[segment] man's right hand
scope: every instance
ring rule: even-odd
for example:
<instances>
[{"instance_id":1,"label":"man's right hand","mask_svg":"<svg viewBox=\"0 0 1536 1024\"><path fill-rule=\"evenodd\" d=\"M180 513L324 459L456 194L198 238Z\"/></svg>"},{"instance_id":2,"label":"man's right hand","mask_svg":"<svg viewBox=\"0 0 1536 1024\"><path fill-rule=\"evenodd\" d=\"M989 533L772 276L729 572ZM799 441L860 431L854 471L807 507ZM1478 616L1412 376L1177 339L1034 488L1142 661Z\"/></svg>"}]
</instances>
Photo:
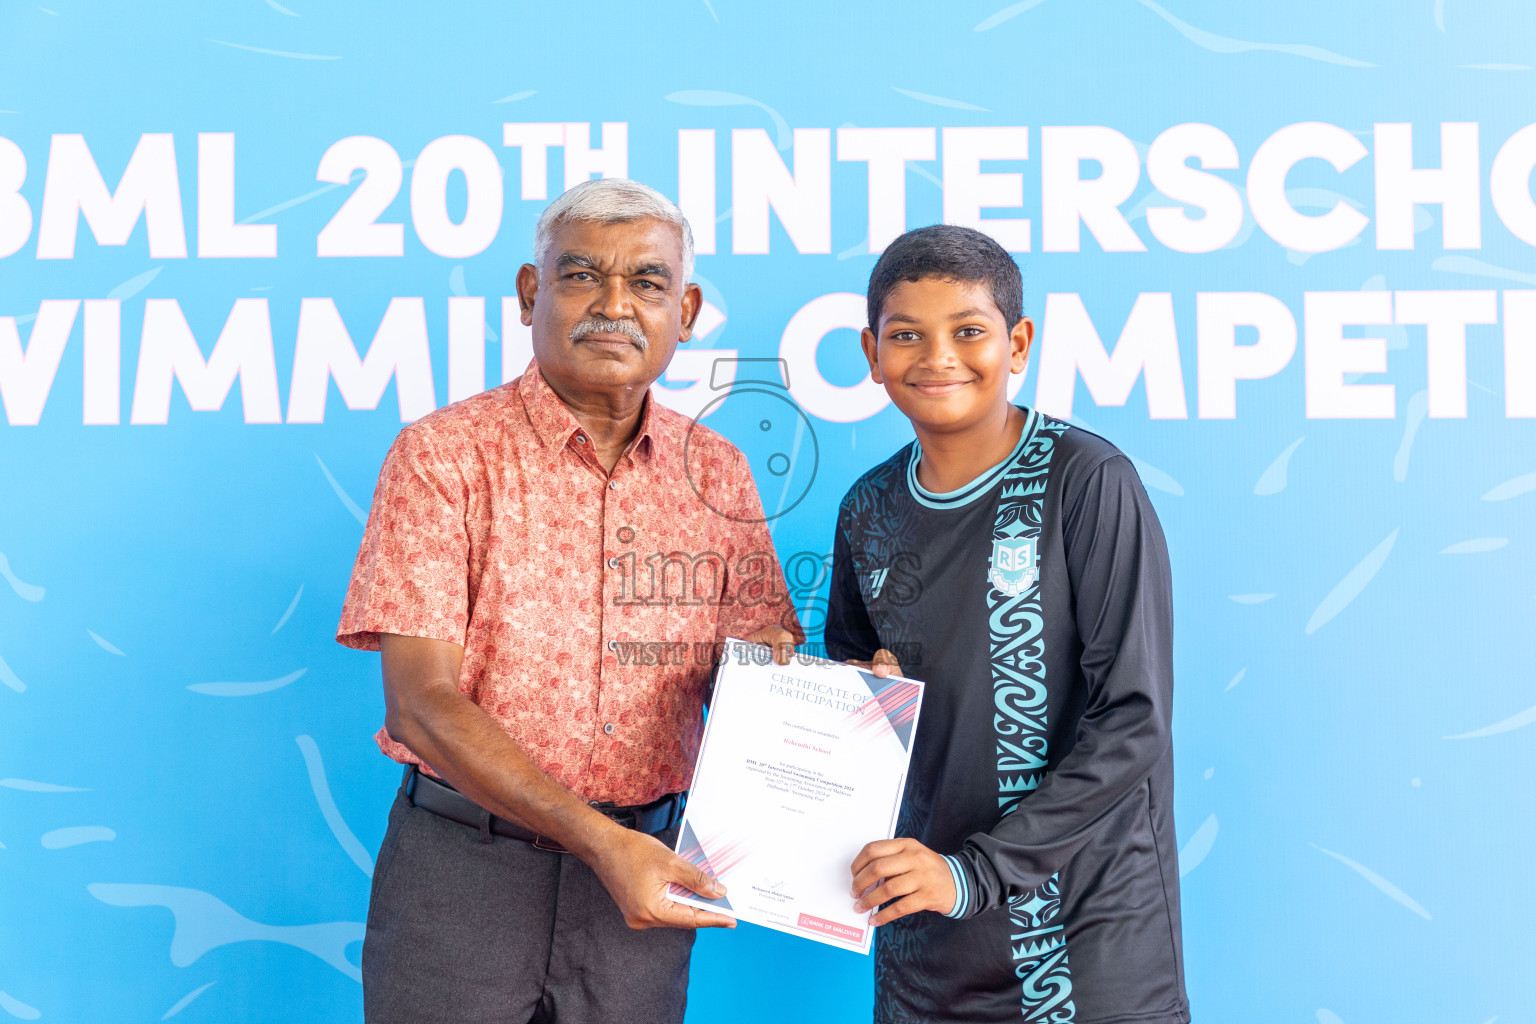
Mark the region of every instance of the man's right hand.
<instances>
[{"instance_id":1,"label":"man's right hand","mask_svg":"<svg viewBox=\"0 0 1536 1024\"><path fill-rule=\"evenodd\" d=\"M674 882L709 899L725 896L726 888L702 870L676 854L652 836L615 826L590 864L620 909L628 926L636 930L656 927L697 928L716 927L735 928L734 918L673 902L668 895L669 885Z\"/></svg>"}]
</instances>

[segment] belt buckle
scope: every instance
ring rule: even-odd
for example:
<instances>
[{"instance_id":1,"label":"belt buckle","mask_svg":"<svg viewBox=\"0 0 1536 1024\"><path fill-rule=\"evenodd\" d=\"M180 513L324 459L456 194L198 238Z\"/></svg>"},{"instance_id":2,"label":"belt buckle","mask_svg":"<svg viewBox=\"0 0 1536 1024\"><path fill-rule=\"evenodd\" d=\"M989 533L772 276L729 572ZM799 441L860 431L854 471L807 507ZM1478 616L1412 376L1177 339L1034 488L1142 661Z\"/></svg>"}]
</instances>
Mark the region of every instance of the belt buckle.
<instances>
[{"instance_id":1,"label":"belt buckle","mask_svg":"<svg viewBox=\"0 0 1536 1024\"><path fill-rule=\"evenodd\" d=\"M561 853L569 852L561 845L548 837L536 833L531 845L538 849L548 852Z\"/></svg>"}]
</instances>

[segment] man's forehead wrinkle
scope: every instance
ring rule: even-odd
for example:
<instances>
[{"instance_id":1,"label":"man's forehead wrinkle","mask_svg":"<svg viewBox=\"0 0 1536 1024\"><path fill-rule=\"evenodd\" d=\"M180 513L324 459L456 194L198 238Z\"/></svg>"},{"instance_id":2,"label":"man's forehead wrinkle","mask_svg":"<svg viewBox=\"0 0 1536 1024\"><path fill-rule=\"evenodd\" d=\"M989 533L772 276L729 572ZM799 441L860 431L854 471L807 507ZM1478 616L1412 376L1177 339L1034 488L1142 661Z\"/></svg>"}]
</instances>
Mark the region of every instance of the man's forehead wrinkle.
<instances>
[{"instance_id":1,"label":"man's forehead wrinkle","mask_svg":"<svg viewBox=\"0 0 1536 1024\"><path fill-rule=\"evenodd\" d=\"M609 273L617 272L627 276L658 276L670 280L674 275L671 267L664 257L649 254L634 258L618 255L606 258L585 252L564 251L556 259L556 267L561 268L576 267Z\"/></svg>"}]
</instances>

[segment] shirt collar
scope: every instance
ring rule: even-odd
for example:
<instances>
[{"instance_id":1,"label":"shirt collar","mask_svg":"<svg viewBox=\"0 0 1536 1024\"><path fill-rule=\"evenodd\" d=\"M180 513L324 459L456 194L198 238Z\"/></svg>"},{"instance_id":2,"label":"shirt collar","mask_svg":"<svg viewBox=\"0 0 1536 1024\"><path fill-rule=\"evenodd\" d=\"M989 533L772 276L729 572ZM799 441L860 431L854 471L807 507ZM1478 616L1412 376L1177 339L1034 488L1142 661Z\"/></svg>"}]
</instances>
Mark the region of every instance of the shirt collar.
<instances>
[{"instance_id":1,"label":"shirt collar","mask_svg":"<svg viewBox=\"0 0 1536 1024\"><path fill-rule=\"evenodd\" d=\"M548 384L535 360L530 362L518 385L525 409L536 434L552 459L570 443L573 436L585 431L569 409ZM680 443L679 415L661 405L651 392L645 398L637 434L625 453L644 461L653 461Z\"/></svg>"}]
</instances>

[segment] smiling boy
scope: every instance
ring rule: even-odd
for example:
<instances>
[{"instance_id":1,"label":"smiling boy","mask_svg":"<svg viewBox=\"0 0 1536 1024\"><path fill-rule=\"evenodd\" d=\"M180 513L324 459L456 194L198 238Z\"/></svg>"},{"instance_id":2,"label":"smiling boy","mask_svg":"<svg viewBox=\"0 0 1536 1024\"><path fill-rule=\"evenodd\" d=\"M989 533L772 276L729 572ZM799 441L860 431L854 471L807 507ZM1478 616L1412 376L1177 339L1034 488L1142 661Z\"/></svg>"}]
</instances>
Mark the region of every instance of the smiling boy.
<instances>
[{"instance_id":1,"label":"smiling boy","mask_svg":"<svg viewBox=\"0 0 1536 1024\"><path fill-rule=\"evenodd\" d=\"M873 375L911 422L918 439L859 480L843 500L838 520L826 641L831 655L924 679L927 688L896 839L869 843L852 864L852 892L861 911L879 906L875 1019L882 1024L916 1021L1184 1024L1190 1020L1183 982L1177 862L1173 817L1171 582L1167 551L1157 518L1128 459L1104 439L1008 401L1009 378L1025 369L1033 334L1017 266L995 240L967 227L935 226L908 232L886 249L871 275L862 344ZM900 667L889 651L916 652Z\"/></svg>"}]
</instances>

